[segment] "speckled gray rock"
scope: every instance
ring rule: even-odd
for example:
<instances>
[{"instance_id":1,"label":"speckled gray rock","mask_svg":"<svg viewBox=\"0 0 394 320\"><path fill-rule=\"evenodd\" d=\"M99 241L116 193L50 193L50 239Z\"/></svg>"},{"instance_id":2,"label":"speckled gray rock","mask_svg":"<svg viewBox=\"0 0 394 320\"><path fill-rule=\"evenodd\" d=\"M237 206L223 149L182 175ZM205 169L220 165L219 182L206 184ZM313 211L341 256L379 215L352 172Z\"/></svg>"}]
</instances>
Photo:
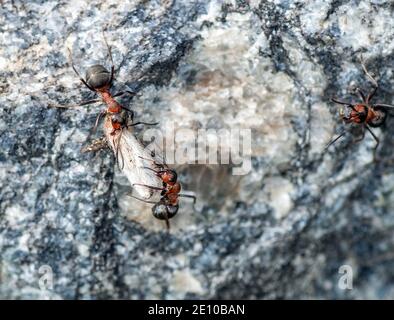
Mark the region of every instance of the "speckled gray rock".
<instances>
[{"instance_id":1,"label":"speckled gray rock","mask_svg":"<svg viewBox=\"0 0 394 320\"><path fill-rule=\"evenodd\" d=\"M388 119L386 128L374 130L381 140L378 163L372 160L373 139L368 135L361 143L353 144L351 134L324 153L324 147L341 129L336 107L328 101L332 95L350 99L349 93L357 85L367 90L370 86L360 66L359 57L362 52L370 70L376 74L381 85L378 93L380 102L393 104L394 8L391 1L185 1L123 1L23 2L5 0L0 9L0 259L0 298L100 299L107 298L394 298L394 219L393 118ZM61 110L51 106L72 104L94 97L78 80L67 62L67 47L72 49L74 60L81 72L94 63L109 63L101 32L103 28L111 45L117 70L115 90L127 88L140 92L136 98L121 97L120 101L136 110L138 119L159 121L162 126L170 118L180 127L217 129L235 127L253 129L252 172L243 176L232 176L231 166L209 165L176 166L185 189L194 191L198 198L196 209L185 199L168 235L162 223L151 218L150 206L127 197L130 187L117 171L111 153L103 151L96 155L79 153L101 107L95 106ZM354 279L352 290L340 290L338 269L343 265L352 266ZM47 265L53 271L53 287L39 286Z\"/></svg>"}]
</instances>

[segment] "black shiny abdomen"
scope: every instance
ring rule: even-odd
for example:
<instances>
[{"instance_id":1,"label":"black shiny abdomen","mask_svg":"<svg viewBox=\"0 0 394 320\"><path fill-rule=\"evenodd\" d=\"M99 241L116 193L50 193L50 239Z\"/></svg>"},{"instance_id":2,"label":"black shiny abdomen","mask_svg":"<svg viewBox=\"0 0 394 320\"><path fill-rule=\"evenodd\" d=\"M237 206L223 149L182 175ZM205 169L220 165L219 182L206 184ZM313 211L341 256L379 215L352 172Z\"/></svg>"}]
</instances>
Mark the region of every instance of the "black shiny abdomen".
<instances>
[{"instance_id":1,"label":"black shiny abdomen","mask_svg":"<svg viewBox=\"0 0 394 320\"><path fill-rule=\"evenodd\" d=\"M179 207L178 205L167 205L161 202L159 202L152 207L152 213L154 217L160 220L163 220L170 219L176 215L178 211Z\"/></svg>"},{"instance_id":2,"label":"black shiny abdomen","mask_svg":"<svg viewBox=\"0 0 394 320\"><path fill-rule=\"evenodd\" d=\"M104 67L101 65L94 65L90 67L89 67L86 72L86 81L88 85L94 89L99 89L109 84L111 80L111 76L109 71Z\"/></svg>"},{"instance_id":3,"label":"black shiny abdomen","mask_svg":"<svg viewBox=\"0 0 394 320\"><path fill-rule=\"evenodd\" d=\"M371 127L379 127L383 125L384 124L387 117L387 111L385 108L381 107L374 107L373 109L377 116L368 123Z\"/></svg>"}]
</instances>

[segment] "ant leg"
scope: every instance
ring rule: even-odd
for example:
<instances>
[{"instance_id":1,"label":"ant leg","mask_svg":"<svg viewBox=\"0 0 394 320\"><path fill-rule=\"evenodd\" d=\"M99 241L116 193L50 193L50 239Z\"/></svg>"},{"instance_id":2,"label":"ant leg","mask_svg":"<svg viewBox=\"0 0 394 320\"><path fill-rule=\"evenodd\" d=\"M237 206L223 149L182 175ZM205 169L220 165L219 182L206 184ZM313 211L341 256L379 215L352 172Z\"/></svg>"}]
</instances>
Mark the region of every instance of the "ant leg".
<instances>
[{"instance_id":1,"label":"ant leg","mask_svg":"<svg viewBox=\"0 0 394 320\"><path fill-rule=\"evenodd\" d=\"M148 185L135 183L135 184L132 185L135 186L143 186L148 188L152 190L163 191L167 190L164 188L162 188L151 186Z\"/></svg>"},{"instance_id":2,"label":"ant leg","mask_svg":"<svg viewBox=\"0 0 394 320\"><path fill-rule=\"evenodd\" d=\"M88 88L92 91L94 91L96 90L91 87L91 85L90 87L87 83L80 75L76 69L73 62L72 54L70 49L68 48L69 55L69 59L72 67L74 71L77 75L82 83Z\"/></svg>"},{"instance_id":3,"label":"ant leg","mask_svg":"<svg viewBox=\"0 0 394 320\"><path fill-rule=\"evenodd\" d=\"M127 91L121 91L117 93L114 95L113 96L113 97L117 97L122 96L126 94L132 95L133 96L137 95L137 92L130 91L126 90Z\"/></svg>"},{"instance_id":4,"label":"ant leg","mask_svg":"<svg viewBox=\"0 0 394 320\"><path fill-rule=\"evenodd\" d=\"M361 65L363 69L363 70L369 79L375 87L378 87L378 83L377 82L373 77L368 71L364 63L364 61L361 55Z\"/></svg>"},{"instance_id":5,"label":"ant leg","mask_svg":"<svg viewBox=\"0 0 394 320\"><path fill-rule=\"evenodd\" d=\"M146 169L152 171L157 174L161 174L166 172L166 170L158 170L158 171L153 169L149 167L143 167L141 168Z\"/></svg>"},{"instance_id":6,"label":"ant leg","mask_svg":"<svg viewBox=\"0 0 394 320\"><path fill-rule=\"evenodd\" d=\"M357 87L355 90L357 92L364 103L368 103L366 99L366 97L360 88Z\"/></svg>"},{"instance_id":7,"label":"ant leg","mask_svg":"<svg viewBox=\"0 0 394 320\"><path fill-rule=\"evenodd\" d=\"M381 104L377 104L373 106L375 107L379 107L390 108L394 108L394 105Z\"/></svg>"},{"instance_id":8,"label":"ant leg","mask_svg":"<svg viewBox=\"0 0 394 320\"><path fill-rule=\"evenodd\" d=\"M153 159L146 158L141 156L138 157L141 158L141 159L153 162L155 165L161 165L158 163Z\"/></svg>"},{"instance_id":9,"label":"ant leg","mask_svg":"<svg viewBox=\"0 0 394 320\"><path fill-rule=\"evenodd\" d=\"M132 194L127 195L138 200L148 203L152 204L156 204L158 202L150 201L131 195Z\"/></svg>"},{"instance_id":10,"label":"ant leg","mask_svg":"<svg viewBox=\"0 0 394 320\"><path fill-rule=\"evenodd\" d=\"M108 53L110 58L111 64L111 75L110 79L109 84L111 84L114 78L114 64L113 60L111 47L109 45L106 38L104 30L103 31L103 37L106 45L108 49Z\"/></svg>"},{"instance_id":11,"label":"ant leg","mask_svg":"<svg viewBox=\"0 0 394 320\"><path fill-rule=\"evenodd\" d=\"M378 87L374 87L373 89L369 94L366 100L366 103L369 104L371 99L373 98L377 91Z\"/></svg>"},{"instance_id":12,"label":"ant leg","mask_svg":"<svg viewBox=\"0 0 394 320\"><path fill-rule=\"evenodd\" d=\"M101 102L103 100L99 99L91 99L93 100L89 100L79 103L78 106L83 106L95 103Z\"/></svg>"},{"instance_id":13,"label":"ant leg","mask_svg":"<svg viewBox=\"0 0 394 320\"><path fill-rule=\"evenodd\" d=\"M64 109L69 109L81 106L83 106L95 103L101 102L102 101L98 99L94 99L92 100L84 101L84 102L74 105L63 105L51 104L50 107L52 107Z\"/></svg>"},{"instance_id":14,"label":"ant leg","mask_svg":"<svg viewBox=\"0 0 394 320\"><path fill-rule=\"evenodd\" d=\"M121 105L121 109L125 110L130 113L131 113L131 114L134 118L134 111L132 111L132 110L125 107Z\"/></svg>"},{"instance_id":15,"label":"ant leg","mask_svg":"<svg viewBox=\"0 0 394 320\"><path fill-rule=\"evenodd\" d=\"M332 102L343 105L348 106L352 106L352 104L350 103L345 102L338 100L337 99L332 97L331 100Z\"/></svg>"},{"instance_id":16,"label":"ant leg","mask_svg":"<svg viewBox=\"0 0 394 320\"><path fill-rule=\"evenodd\" d=\"M96 119L95 124L92 130L92 133L95 133L98 126L99 122L104 115L106 115L107 112L105 111L101 111L103 112L100 112Z\"/></svg>"},{"instance_id":17,"label":"ant leg","mask_svg":"<svg viewBox=\"0 0 394 320\"><path fill-rule=\"evenodd\" d=\"M168 232L170 231L170 224L169 219L167 213L165 213L164 216L167 229L167 233Z\"/></svg>"},{"instance_id":18,"label":"ant leg","mask_svg":"<svg viewBox=\"0 0 394 320\"><path fill-rule=\"evenodd\" d=\"M366 125L367 130L368 130L375 140L376 142L376 146L374 148L374 160L376 160L376 155L377 149L380 143L380 142L379 138L375 135L368 125Z\"/></svg>"},{"instance_id":19,"label":"ant leg","mask_svg":"<svg viewBox=\"0 0 394 320\"><path fill-rule=\"evenodd\" d=\"M366 102L368 105L370 101L374 96L375 95L378 88L378 83L368 71L364 63L362 56L360 57L361 63L361 65L363 70L368 78L372 83L374 87L370 93L369 92L368 96L366 100Z\"/></svg>"},{"instance_id":20,"label":"ant leg","mask_svg":"<svg viewBox=\"0 0 394 320\"><path fill-rule=\"evenodd\" d=\"M338 140L346 134L346 130L344 131L337 137L329 143L326 146L324 150L326 150Z\"/></svg>"},{"instance_id":21,"label":"ant leg","mask_svg":"<svg viewBox=\"0 0 394 320\"><path fill-rule=\"evenodd\" d=\"M365 136L365 126L360 127L362 128L362 133L360 137L358 139L354 140L354 143L357 143L363 140Z\"/></svg>"},{"instance_id":22,"label":"ant leg","mask_svg":"<svg viewBox=\"0 0 394 320\"><path fill-rule=\"evenodd\" d=\"M138 157L144 160L149 161L152 163L156 166L163 169L164 167L164 165L157 162L155 161L157 160L145 158L141 156ZM147 167L143 167L143 168L148 169L158 174L158 173L165 172L165 170L161 170L157 171L151 168Z\"/></svg>"},{"instance_id":23,"label":"ant leg","mask_svg":"<svg viewBox=\"0 0 394 320\"><path fill-rule=\"evenodd\" d=\"M134 123L130 125L127 126L130 127L138 125L142 125L140 124L145 125L158 125L159 123L160 122L152 123L141 122L137 122L135 123Z\"/></svg>"},{"instance_id":24,"label":"ant leg","mask_svg":"<svg viewBox=\"0 0 394 320\"><path fill-rule=\"evenodd\" d=\"M92 130L90 131L86 140L90 140L90 137L94 134L95 134L99 121L103 115L104 116L106 113L106 111L101 111L103 112L100 112L96 119L95 124Z\"/></svg>"},{"instance_id":25,"label":"ant leg","mask_svg":"<svg viewBox=\"0 0 394 320\"><path fill-rule=\"evenodd\" d=\"M193 204L195 204L197 199L196 196L192 195L182 194L178 194L179 197L183 197L192 198L193 200Z\"/></svg>"}]
</instances>

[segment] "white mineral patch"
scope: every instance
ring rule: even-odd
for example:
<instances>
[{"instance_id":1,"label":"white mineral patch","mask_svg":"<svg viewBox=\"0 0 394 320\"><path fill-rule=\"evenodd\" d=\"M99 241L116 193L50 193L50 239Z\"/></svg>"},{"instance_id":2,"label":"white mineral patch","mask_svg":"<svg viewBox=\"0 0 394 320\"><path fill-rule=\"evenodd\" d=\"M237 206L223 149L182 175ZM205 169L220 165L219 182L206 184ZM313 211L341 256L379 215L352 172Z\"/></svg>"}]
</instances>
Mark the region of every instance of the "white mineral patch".
<instances>
[{"instance_id":1,"label":"white mineral patch","mask_svg":"<svg viewBox=\"0 0 394 320\"><path fill-rule=\"evenodd\" d=\"M203 22L204 21L214 22L217 17L220 13L221 7L223 3L223 1L215 0L211 1L207 7L207 13L199 17L196 22L199 24Z\"/></svg>"},{"instance_id":2,"label":"white mineral patch","mask_svg":"<svg viewBox=\"0 0 394 320\"><path fill-rule=\"evenodd\" d=\"M377 14L372 14L375 10L368 1L362 1L358 3L345 4L339 7L336 13L332 15L331 19L336 19L341 33L340 42L343 47L350 46L355 50L365 48L374 47L376 42L381 36L394 28L394 21L388 11L381 8L379 8ZM392 41L386 43L378 49L388 52L392 51L394 45ZM373 15L374 19L370 19Z\"/></svg>"},{"instance_id":3,"label":"white mineral patch","mask_svg":"<svg viewBox=\"0 0 394 320\"><path fill-rule=\"evenodd\" d=\"M269 203L274 209L274 214L277 219L281 219L287 216L293 206L293 202L291 198L291 194L294 188L291 182L285 179L279 178L269 178L265 180L266 186L265 191L268 195Z\"/></svg>"},{"instance_id":4,"label":"white mineral patch","mask_svg":"<svg viewBox=\"0 0 394 320\"><path fill-rule=\"evenodd\" d=\"M171 284L171 288L176 296L179 296L181 299L183 294L189 293L202 294L204 291L199 280L193 276L192 272L188 268L183 270L178 270L174 272L173 278Z\"/></svg>"},{"instance_id":5,"label":"white mineral patch","mask_svg":"<svg viewBox=\"0 0 394 320\"><path fill-rule=\"evenodd\" d=\"M310 138L310 152L318 154L324 152L326 145L335 137L334 133L332 129L335 125L334 118L332 118L328 104L318 102L311 105L311 115Z\"/></svg>"},{"instance_id":6,"label":"white mineral patch","mask_svg":"<svg viewBox=\"0 0 394 320\"><path fill-rule=\"evenodd\" d=\"M60 130L60 131L56 137L54 145L55 150L60 150L69 139L71 138L76 140L79 141L83 140L82 136L78 134L80 132L77 130L73 129L64 129ZM86 135L85 138L86 140Z\"/></svg>"},{"instance_id":7,"label":"white mineral patch","mask_svg":"<svg viewBox=\"0 0 394 320\"><path fill-rule=\"evenodd\" d=\"M301 24L301 28L306 30L309 33L316 33L321 31L324 27L328 9L330 8L330 1L322 1L308 0L303 2L304 4L304 9L301 14L300 18Z\"/></svg>"},{"instance_id":8,"label":"white mineral patch","mask_svg":"<svg viewBox=\"0 0 394 320\"><path fill-rule=\"evenodd\" d=\"M29 251L28 243L30 238L30 234L28 233L26 233L20 237L18 246L19 250L27 252Z\"/></svg>"},{"instance_id":9,"label":"white mineral patch","mask_svg":"<svg viewBox=\"0 0 394 320\"><path fill-rule=\"evenodd\" d=\"M1 52L0 55L0 69L5 70L7 69L7 66L9 62L5 57L1 56Z\"/></svg>"},{"instance_id":10,"label":"white mineral patch","mask_svg":"<svg viewBox=\"0 0 394 320\"><path fill-rule=\"evenodd\" d=\"M18 205L14 205L6 208L5 212L5 216L8 223L9 223L9 227L13 228L14 227L20 227L21 222L22 223L26 223L28 218L32 218L33 214L26 211L26 208L24 208Z\"/></svg>"}]
</instances>

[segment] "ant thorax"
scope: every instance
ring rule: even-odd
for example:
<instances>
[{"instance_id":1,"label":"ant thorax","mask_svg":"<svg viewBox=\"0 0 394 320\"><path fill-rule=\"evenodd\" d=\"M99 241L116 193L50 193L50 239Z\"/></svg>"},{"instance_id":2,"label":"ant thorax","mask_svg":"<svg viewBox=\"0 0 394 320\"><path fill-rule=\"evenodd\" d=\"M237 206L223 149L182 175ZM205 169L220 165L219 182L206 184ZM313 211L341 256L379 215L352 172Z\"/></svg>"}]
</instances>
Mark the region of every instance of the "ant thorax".
<instances>
[{"instance_id":1,"label":"ant thorax","mask_svg":"<svg viewBox=\"0 0 394 320\"><path fill-rule=\"evenodd\" d=\"M363 123L366 121L369 114L369 109L368 107L364 105L359 104L352 107L348 106L344 107L346 108L341 108L340 113L342 120L346 122L347 123L353 122L354 123Z\"/></svg>"}]
</instances>

